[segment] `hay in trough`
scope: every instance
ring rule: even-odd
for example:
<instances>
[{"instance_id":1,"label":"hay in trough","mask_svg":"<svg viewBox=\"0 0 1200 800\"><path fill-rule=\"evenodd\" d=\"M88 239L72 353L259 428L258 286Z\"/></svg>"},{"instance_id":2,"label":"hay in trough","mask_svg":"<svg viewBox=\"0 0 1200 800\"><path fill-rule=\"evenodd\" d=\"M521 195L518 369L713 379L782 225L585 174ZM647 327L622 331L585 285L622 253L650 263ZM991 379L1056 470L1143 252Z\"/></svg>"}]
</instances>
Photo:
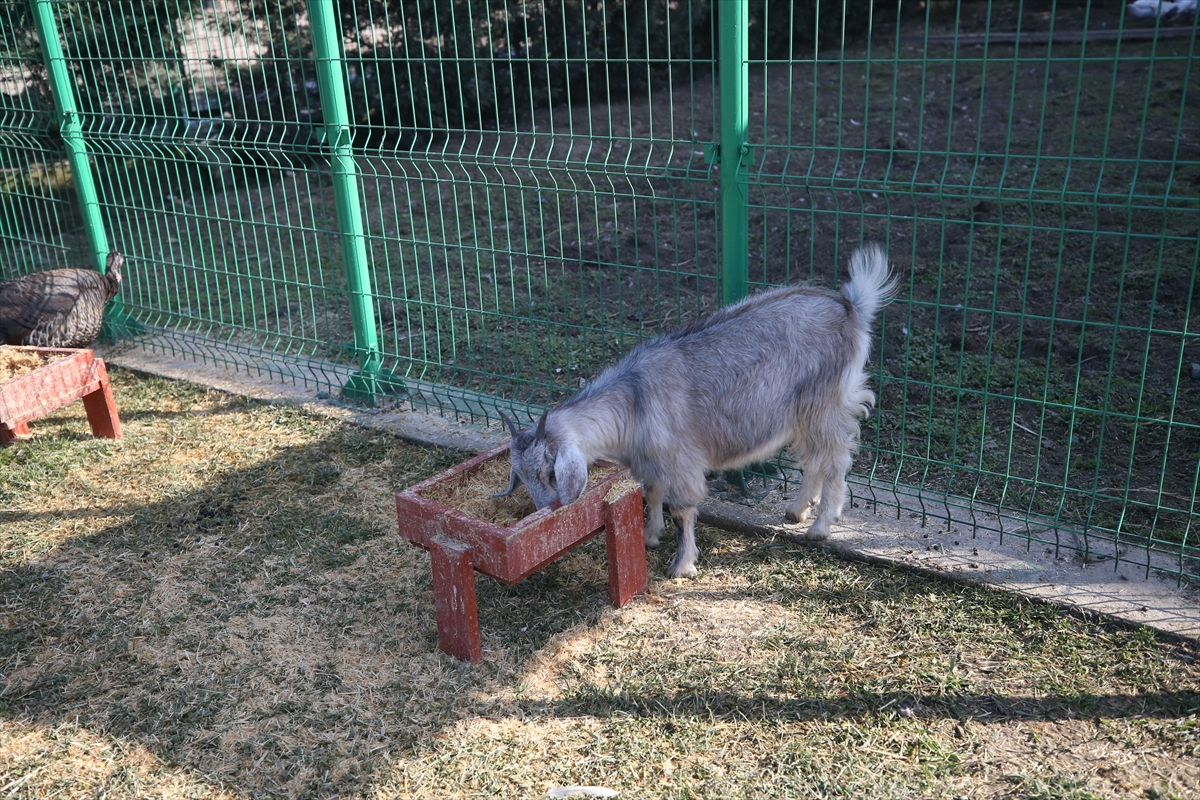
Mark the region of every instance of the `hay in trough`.
<instances>
[{"instance_id":1,"label":"hay in trough","mask_svg":"<svg viewBox=\"0 0 1200 800\"><path fill-rule=\"evenodd\" d=\"M507 489L511 465L507 453L494 459L487 461L469 473L434 485L420 492L421 496L462 511L472 516L504 527L512 525L535 511L535 506L526 488L521 484L509 497L497 498L492 496ZM593 466L589 471L588 489L592 487L619 467L605 464Z\"/></svg>"},{"instance_id":2,"label":"hay in trough","mask_svg":"<svg viewBox=\"0 0 1200 800\"><path fill-rule=\"evenodd\" d=\"M47 354L28 348L0 345L0 384L32 371L44 365L65 357L62 353Z\"/></svg>"},{"instance_id":3,"label":"hay in trough","mask_svg":"<svg viewBox=\"0 0 1200 800\"><path fill-rule=\"evenodd\" d=\"M472 516L503 526L511 525L535 511L535 505L524 486L518 486L516 491L508 497L496 498L491 495L505 490L508 484L510 469L509 459L506 454L498 458L484 462L478 469L450 480L440 482L420 492L422 496L447 506L458 509Z\"/></svg>"},{"instance_id":4,"label":"hay in trough","mask_svg":"<svg viewBox=\"0 0 1200 800\"><path fill-rule=\"evenodd\" d=\"M605 497L605 503L611 503L615 502L622 497L640 488L640 484L636 481L630 478L624 478L615 482L610 488Z\"/></svg>"}]
</instances>

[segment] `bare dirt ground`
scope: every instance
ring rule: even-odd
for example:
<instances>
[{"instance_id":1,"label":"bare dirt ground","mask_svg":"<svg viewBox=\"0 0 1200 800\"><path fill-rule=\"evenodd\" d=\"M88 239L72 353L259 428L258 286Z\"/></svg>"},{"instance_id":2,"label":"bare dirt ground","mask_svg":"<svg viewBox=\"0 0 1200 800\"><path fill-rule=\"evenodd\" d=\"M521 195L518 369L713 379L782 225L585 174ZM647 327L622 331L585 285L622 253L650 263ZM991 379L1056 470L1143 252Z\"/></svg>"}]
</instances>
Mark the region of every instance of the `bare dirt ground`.
<instances>
[{"instance_id":1,"label":"bare dirt ground","mask_svg":"<svg viewBox=\"0 0 1200 800\"><path fill-rule=\"evenodd\" d=\"M0 789L16 797L535 797L558 785L612 786L624 797L1195 797L1200 781L1200 651L1149 632L1065 616L1051 607L974 587L948 585L899 571L841 562L788 541L699 529L704 565L695 581L662 580L671 545L651 555L652 593L624 610L608 609L603 546L592 542L516 587L478 579L485 661L470 668L437 653L428 557L396 534L392 493L462 459L462 453L421 448L289 406L274 406L116 369L112 372L125 431L123 441L93 440L78 405L34 423L32 438L0 453Z\"/></svg>"}]
</instances>

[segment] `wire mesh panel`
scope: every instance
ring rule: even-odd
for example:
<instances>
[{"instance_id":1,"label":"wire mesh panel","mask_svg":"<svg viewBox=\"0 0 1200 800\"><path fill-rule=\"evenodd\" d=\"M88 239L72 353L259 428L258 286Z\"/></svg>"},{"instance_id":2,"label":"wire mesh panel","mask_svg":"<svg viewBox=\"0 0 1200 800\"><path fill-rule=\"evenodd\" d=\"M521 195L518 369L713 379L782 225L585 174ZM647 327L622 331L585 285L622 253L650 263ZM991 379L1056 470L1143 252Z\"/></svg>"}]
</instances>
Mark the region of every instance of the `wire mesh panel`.
<instances>
[{"instance_id":1,"label":"wire mesh panel","mask_svg":"<svg viewBox=\"0 0 1200 800\"><path fill-rule=\"evenodd\" d=\"M56 18L78 94L78 104L111 246L130 256L122 294L127 310L154 330L164 328L208 340L336 363L354 351L328 164L322 153L323 137L311 63L303 58L294 33L296 7L272 4L270 8L228 4L169 2L55 4ZM221 361L221 349L208 347L203 352Z\"/></svg>"},{"instance_id":2,"label":"wire mesh panel","mask_svg":"<svg viewBox=\"0 0 1200 800\"><path fill-rule=\"evenodd\" d=\"M704 4L467 2L362 5L344 20L350 86L383 350L395 368L435 392L426 382L459 386L537 407L564 397L643 337L713 306L716 270L713 189L703 151L713 138L710 18Z\"/></svg>"},{"instance_id":3,"label":"wire mesh panel","mask_svg":"<svg viewBox=\"0 0 1200 800\"><path fill-rule=\"evenodd\" d=\"M856 469L865 481L914 487L921 493L907 504L923 513L947 516L930 498L1042 523L1043 535L1057 544L1059 527L1115 534L1132 548L1157 544L1195 557L1196 491L1200 449L1200 384L1191 372L1200 355L1195 324L1200 203L1200 79L1195 20L1128 22L1121 5L963 3L902 9L846 0L843 29L821 29L816 5L769 3L751 74L752 138L762 152L753 180L751 280L765 285L810 278L829 286L861 240L885 242L904 289L881 323L873 370L881 398ZM1196 561L1178 563L1196 575ZM786 42L771 31L794 32Z\"/></svg>"},{"instance_id":4,"label":"wire mesh panel","mask_svg":"<svg viewBox=\"0 0 1200 800\"><path fill-rule=\"evenodd\" d=\"M1198 575L1194 526L1200 462L1200 352L1195 329L1200 226L1200 75L1196 15L1133 20L1119 3L1064 5L1053 2L875 3L868 0L750 0L744 4L659 0L410 0L382 3L322 0L53 2L32 4L54 12L110 245L128 254L124 307L148 327L141 340L338 389L357 368L395 376L411 405L492 415L497 405L528 415L567 396L643 338L692 320L742 291L798 281L835 286L852 250L867 239L884 243L904 288L880 321L872 367L880 405L866 427L854 479L871 498L922 514L975 521L1088 552L1093 533L1132 550L1171 549L1176 576ZM0 3L0 161L6 189L0 208L3 275L67 264L87 252L27 3ZM721 62L730 24L745 19L750 64ZM729 202L731 181L748 191L748 207ZM719 229L749 241L734 253Z\"/></svg>"},{"instance_id":5,"label":"wire mesh panel","mask_svg":"<svg viewBox=\"0 0 1200 800\"><path fill-rule=\"evenodd\" d=\"M77 265L78 251L84 251L81 237L63 234L76 226L71 203L73 185L63 143L55 134L57 129L53 106L45 87L41 54L27 2L0 2L0 252L0 281L28 272Z\"/></svg>"},{"instance_id":6,"label":"wire mesh panel","mask_svg":"<svg viewBox=\"0 0 1200 800\"><path fill-rule=\"evenodd\" d=\"M571 1L542 5L445 2L339 5L339 28L379 339L386 368L437 394L439 384L539 406L575 388L640 338L713 307L716 257L714 187L704 155L712 139L711 13L705 4L610 3L601 8ZM129 310L154 331L164 328L250 349L335 362L352 356L354 335L334 197L308 6L271 2L54 3L113 245L132 256L125 297ZM414 401L452 402L445 397L413 394Z\"/></svg>"}]
</instances>

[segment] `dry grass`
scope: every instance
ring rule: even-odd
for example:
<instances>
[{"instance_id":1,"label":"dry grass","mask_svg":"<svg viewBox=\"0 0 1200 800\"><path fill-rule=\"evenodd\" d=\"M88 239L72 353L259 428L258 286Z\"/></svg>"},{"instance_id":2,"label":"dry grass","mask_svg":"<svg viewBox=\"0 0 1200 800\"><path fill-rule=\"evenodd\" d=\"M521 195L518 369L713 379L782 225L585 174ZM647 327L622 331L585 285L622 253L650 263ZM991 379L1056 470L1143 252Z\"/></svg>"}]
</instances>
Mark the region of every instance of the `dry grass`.
<instances>
[{"instance_id":1,"label":"dry grass","mask_svg":"<svg viewBox=\"0 0 1200 800\"><path fill-rule=\"evenodd\" d=\"M31 372L39 367L65 357L61 354L43 354L31 349L4 345L0 345L0 384L19 376Z\"/></svg>"},{"instance_id":2,"label":"dry grass","mask_svg":"<svg viewBox=\"0 0 1200 800\"><path fill-rule=\"evenodd\" d=\"M119 441L92 439L79 404L33 424L33 438L0 451L0 797L538 797L554 785L595 784L619 789L622 797L991 797L1018 798L1195 797L1200 783L1200 675L1196 648L974 588L932 582L903 572L838 562L813 549L699 528L701 575L691 582L661 580L671 544L651 555L652 594L621 611L606 606L604 543L595 539L516 587L478 578L484 663L466 667L438 653L427 555L396 535L392 493L461 461L465 455L417 447L308 413L113 370L126 438Z\"/></svg>"}]
</instances>

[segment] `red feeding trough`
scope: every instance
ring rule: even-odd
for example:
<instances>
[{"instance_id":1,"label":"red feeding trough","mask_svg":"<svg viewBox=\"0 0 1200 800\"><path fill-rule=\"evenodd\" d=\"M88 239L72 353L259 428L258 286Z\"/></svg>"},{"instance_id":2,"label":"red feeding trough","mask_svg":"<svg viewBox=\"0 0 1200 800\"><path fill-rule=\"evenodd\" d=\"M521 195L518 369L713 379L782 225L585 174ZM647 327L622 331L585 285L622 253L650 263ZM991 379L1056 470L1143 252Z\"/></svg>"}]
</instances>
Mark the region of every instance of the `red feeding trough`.
<instances>
[{"instance_id":1,"label":"red feeding trough","mask_svg":"<svg viewBox=\"0 0 1200 800\"><path fill-rule=\"evenodd\" d=\"M601 463L593 468L586 491L573 504L546 508L519 519L491 521L448 504L445 499L483 480L479 491L496 492L508 485L508 444L465 462L396 495L399 529L402 536L430 551L440 650L458 658L473 661L481 656L474 577L475 569L508 584L516 583L550 563L603 529L606 535L610 602L619 608L647 589L641 489L622 468ZM497 481L484 476L485 471L500 477Z\"/></svg>"},{"instance_id":2,"label":"red feeding trough","mask_svg":"<svg viewBox=\"0 0 1200 800\"><path fill-rule=\"evenodd\" d=\"M83 400L93 434L98 437L121 438L121 427L104 361L95 357L92 350L32 347L6 347L0 348L0 355L27 359L31 357L43 363L31 370L0 382L0 444L6 443L21 435L28 435L28 422L78 400Z\"/></svg>"}]
</instances>

